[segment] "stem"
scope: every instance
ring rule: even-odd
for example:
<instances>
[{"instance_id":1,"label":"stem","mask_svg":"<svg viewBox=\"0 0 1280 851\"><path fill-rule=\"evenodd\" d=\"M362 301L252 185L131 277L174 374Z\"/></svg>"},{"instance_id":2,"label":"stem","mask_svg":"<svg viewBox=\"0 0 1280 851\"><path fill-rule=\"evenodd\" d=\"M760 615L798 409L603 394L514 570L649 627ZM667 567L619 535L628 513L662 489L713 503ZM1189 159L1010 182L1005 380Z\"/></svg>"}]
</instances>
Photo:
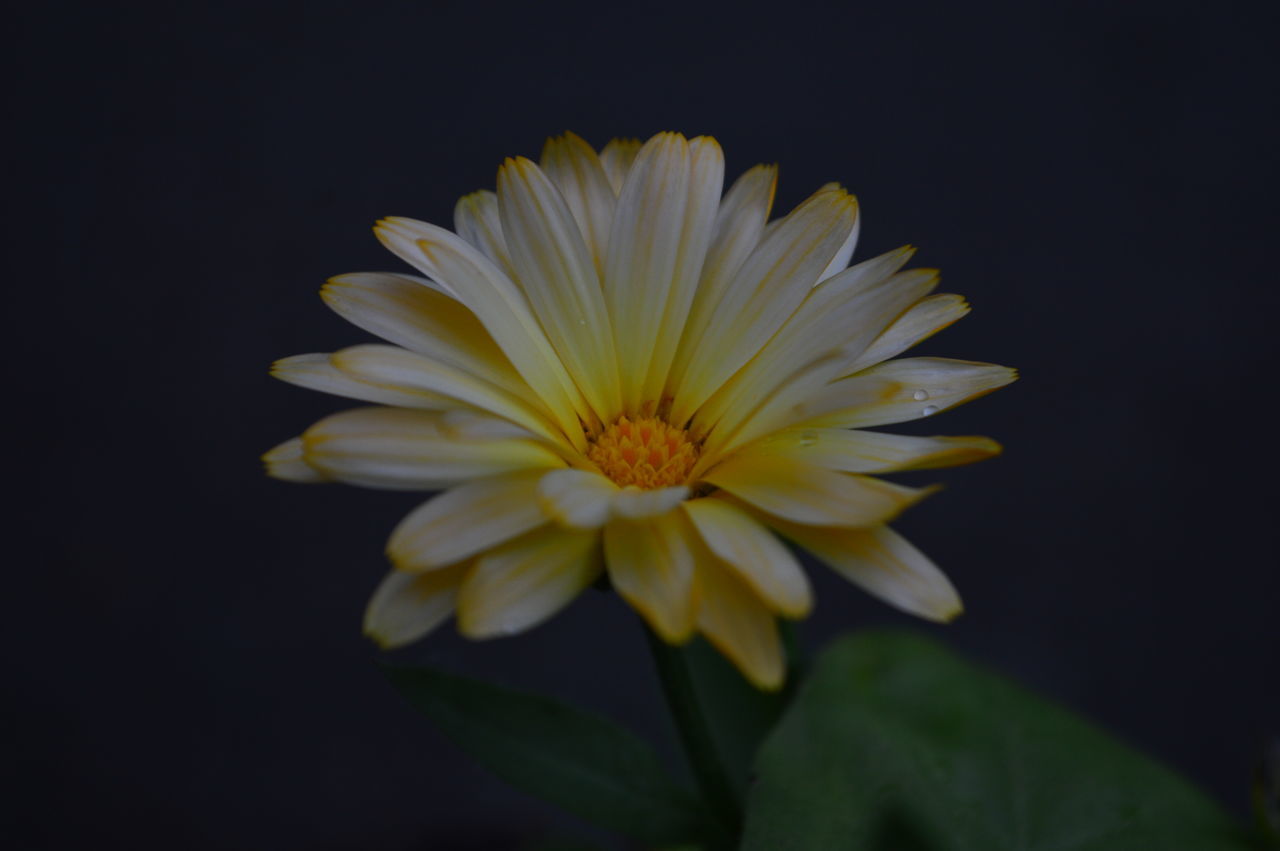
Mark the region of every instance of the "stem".
<instances>
[{"instance_id":1,"label":"stem","mask_svg":"<svg viewBox=\"0 0 1280 851\"><path fill-rule=\"evenodd\" d=\"M681 649L667 644L645 625L645 632L670 711L676 724L686 757L702 791L705 802L722 833L725 847L735 847L741 824L742 814L733 786L716 747L708 720L701 705L687 658Z\"/></svg>"}]
</instances>

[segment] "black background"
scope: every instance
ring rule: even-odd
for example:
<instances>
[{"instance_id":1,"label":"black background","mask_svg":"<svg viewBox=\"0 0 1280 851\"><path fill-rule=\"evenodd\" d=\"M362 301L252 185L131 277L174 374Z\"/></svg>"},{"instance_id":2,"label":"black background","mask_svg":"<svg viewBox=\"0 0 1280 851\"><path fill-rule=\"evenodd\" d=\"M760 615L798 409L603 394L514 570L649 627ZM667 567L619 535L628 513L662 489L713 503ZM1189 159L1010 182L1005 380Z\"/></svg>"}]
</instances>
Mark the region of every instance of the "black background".
<instances>
[{"instance_id":1,"label":"black background","mask_svg":"<svg viewBox=\"0 0 1280 851\"><path fill-rule=\"evenodd\" d=\"M861 259L909 241L976 310L922 351L1021 367L1021 382L915 431L992 434L1007 445L1003 458L931 477L949 485L899 524L950 573L966 600L967 615L946 629L915 623L818 569L819 608L802 633L810 648L851 627L909 623L1082 712L1187 775L1242 815L1252 760L1280 717L1280 579L1274 547L1276 238L1277 21L1271 4L862 2L823 7L590 6L315 2L304 5L31 5L12 14L5 54L10 143L9 358L14 547L3 627L7 701L16 711L7 765L21 789L5 818L27 847L376 849L513 847L522 838L581 827L482 773L413 713L382 680L359 627L364 602L385 569L381 544L414 495L281 484L263 477L256 456L344 403L276 383L265 372L272 358L366 340L323 307L315 292L334 273L401 268L367 230L376 217L393 213L448 224L456 196L490 185L502 156L538 154L544 136L572 128L594 144L671 129L719 138L733 176L760 160L781 163L780 211L828 180L843 181L863 203ZM637 623L617 600L593 592L549 624L519 639L469 645L447 629L399 655L573 698L660 737L666 725Z\"/></svg>"}]
</instances>

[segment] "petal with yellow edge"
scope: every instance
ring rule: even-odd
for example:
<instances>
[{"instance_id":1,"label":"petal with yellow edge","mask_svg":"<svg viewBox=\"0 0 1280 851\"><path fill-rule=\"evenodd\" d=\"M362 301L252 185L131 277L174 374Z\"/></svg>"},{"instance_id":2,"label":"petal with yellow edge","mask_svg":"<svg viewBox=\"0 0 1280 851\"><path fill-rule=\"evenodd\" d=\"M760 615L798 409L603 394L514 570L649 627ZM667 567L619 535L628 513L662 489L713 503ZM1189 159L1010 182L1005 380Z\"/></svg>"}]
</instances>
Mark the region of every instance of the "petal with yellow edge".
<instances>
[{"instance_id":1,"label":"petal with yellow edge","mask_svg":"<svg viewBox=\"0 0 1280 851\"><path fill-rule=\"evenodd\" d=\"M776 457L744 457L734 456L715 467L704 478L738 498L772 515L798 523L820 526L867 527L884 523L933 491L929 488L912 488L864 476L836 472L814 465Z\"/></svg>"},{"instance_id":2,"label":"petal with yellow edge","mask_svg":"<svg viewBox=\"0 0 1280 851\"><path fill-rule=\"evenodd\" d=\"M362 379L337 368L332 362L332 355L325 353L309 353L279 359L273 363L270 374L281 381L308 389L352 399L399 407L429 410L442 410L456 403L448 397L429 391L389 386Z\"/></svg>"},{"instance_id":3,"label":"petal with yellow edge","mask_svg":"<svg viewBox=\"0 0 1280 851\"><path fill-rule=\"evenodd\" d=\"M738 576L709 556L698 563L699 603L697 627L716 648L733 662L747 679L760 690L774 691L781 687L785 673L784 655L774 616Z\"/></svg>"},{"instance_id":4,"label":"petal with yellow edge","mask_svg":"<svg viewBox=\"0 0 1280 851\"><path fill-rule=\"evenodd\" d=\"M416 574L393 570L385 577L373 594L366 608L363 631L385 649L395 648L418 640L436 628L453 613L459 587L471 564L466 563L423 574Z\"/></svg>"},{"instance_id":5,"label":"petal with yellow edge","mask_svg":"<svg viewBox=\"0 0 1280 851\"><path fill-rule=\"evenodd\" d=\"M598 577L602 567L599 532L568 530L550 524L491 550L478 557L463 584L458 599L458 628L463 635L472 638L488 638L515 634L536 626L557 613Z\"/></svg>"},{"instance_id":6,"label":"petal with yellow edge","mask_svg":"<svg viewBox=\"0 0 1280 851\"><path fill-rule=\"evenodd\" d=\"M330 479L361 486L402 490L438 490L477 478L528 469L549 469L566 466L561 457L531 435L497 419L477 414L461 425L441 413L382 407L356 409L336 414L319 421L302 435L306 461ZM505 433L496 429L504 425L511 431Z\"/></svg>"},{"instance_id":7,"label":"petal with yellow edge","mask_svg":"<svg viewBox=\"0 0 1280 851\"><path fill-rule=\"evenodd\" d=\"M675 645L689 639L695 627L694 568L694 545L696 533L683 513L677 511L635 521L612 518L604 528L604 543L607 568L614 587L645 619L662 639Z\"/></svg>"},{"instance_id":8,"label":"petal with yellow edge","mask_svg":"<svg viewBox=\"0 0 1280 851\"><path fill-rule=\"evenodd\" d=\"M880 335L869 347L846 363L841 375L849 375L892 358L964 317L971 309L963 297L955 294L941 293L923 299L914 305L885 330Z\"/></svg>"},{"instance_id":9,"label":"petal with yellow edge","mask_svg":"<svg viewBox=\"0 0 1280 851\"><path fill-rule=\"evenodd\" d=\"M410 571L425 571L447 566L468 558L547 523L548 519L536 502L537 483L545 472L538 470L473 480L434 497L406 516L393 531L386 552L398 569Z\"/></svg>"},{"instance_id":10,"label":"petal with yellow edge","mask_svg":"<svg viewBox=\"0 0 1280 851\"><path fill-rule=\"evenodd\" d=\"M829 384L805 402L797 412L796 425L824 426L839 428L861 428L905 422L931 416L989 393L1016 380L1018 376L1016 370L994 364L938 358L908 358L888 361Z\"/></svg>"},{"instance_id":11,"label":"petal with yellow edge","mask_svg":"<svg viewBox=\"0 0 1280 851\"><path fill-rule=\"evenodd\" d=\"M756 592L758 596L775 611L792 618L803 618L812 608L812 591L808 580L798 561L770 530L738 507L714 496L684 502L683 507L709 549Z\"/></svg>"},{"instance_id":12,"label":"petal with yellow edge","mask_svg":"<svg viewBox=\"0 0 1280 851\"><path fill-rule=\"evenodd\" d=\"M316 468L307 463L304 457L303 442L301 437L295 437L282 443L265 453L261 458L270 476L278 479L300 483L321 483L331 481Z\"/></svg>"},{"instance_id":13,"label":"petal with yellow edge","mask_svg":"<svg viewBox=\"0 0 1280 851\"><path fill-rule=\"evenodd\" d=\"M738 451L740 457L774 457L812 464L831 470L850 473L879 473L958 466L983 460L999 454L1002 446L990 438L979 436L942 436L924 437L832 428L788 428L763 438Z\"/></svg>"},{"instance_id":14,"label":"petal with yellow edge","mask_svg":"<svg viewBox=\"0 0 1280 851\"><path fill-rule=\"evenodd\" d=\"M858 530L814 527L769 521L779 532L816 556L844 577L885 602L913 615L940 622L948 622L963 612L963 605L953 585L932 561L904 538L886 526Z\"/></svg>"}]
</instances>

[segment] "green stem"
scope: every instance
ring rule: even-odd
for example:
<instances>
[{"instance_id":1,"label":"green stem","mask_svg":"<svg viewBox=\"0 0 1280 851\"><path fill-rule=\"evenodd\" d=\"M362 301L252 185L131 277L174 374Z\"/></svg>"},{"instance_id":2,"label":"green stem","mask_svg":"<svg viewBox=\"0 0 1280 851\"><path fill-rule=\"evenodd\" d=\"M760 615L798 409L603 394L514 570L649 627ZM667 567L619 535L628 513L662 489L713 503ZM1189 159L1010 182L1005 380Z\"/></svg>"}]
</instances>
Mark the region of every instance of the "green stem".
<instances>
[{"instance_id":1,"label":"green stem","mask_svg":"<svg viewBox=\"0 0 1280 851\"><path fill-rule=\"evenodd\" d=\"M686 757L701 789L710 812L721 832L717 846L734 848L741 828L742 814L733 785L722 761L701 703L687 657L681 649L667 644L646 626L645 630L656 668L663 687L669 709L676 724Z\"/></svg>"}]
</instances>

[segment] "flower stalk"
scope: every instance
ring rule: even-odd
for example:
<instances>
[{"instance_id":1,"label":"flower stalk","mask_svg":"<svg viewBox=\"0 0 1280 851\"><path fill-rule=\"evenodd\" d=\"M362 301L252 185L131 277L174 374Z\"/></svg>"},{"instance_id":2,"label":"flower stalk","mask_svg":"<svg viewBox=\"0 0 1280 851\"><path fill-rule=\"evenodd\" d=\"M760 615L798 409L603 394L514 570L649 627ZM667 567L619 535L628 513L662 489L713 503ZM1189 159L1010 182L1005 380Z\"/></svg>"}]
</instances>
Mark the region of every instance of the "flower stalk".
<instances>
[{"instance_id":1,"label":"flower stalk","mask_svg":"<svg viewBox=\"0 0 1280 851\"><path fill-rule=\"evenodd\" d=\"M726 849L736 847L742 824L742 808L713 736L710 720L700 699L688 659L682 649L668 644L646 627L645 632L670 713L675 723L686 758L699 786L711 820L716 828L714 837L709 837L713 849Z\"/></svg>"}]
</instances>

